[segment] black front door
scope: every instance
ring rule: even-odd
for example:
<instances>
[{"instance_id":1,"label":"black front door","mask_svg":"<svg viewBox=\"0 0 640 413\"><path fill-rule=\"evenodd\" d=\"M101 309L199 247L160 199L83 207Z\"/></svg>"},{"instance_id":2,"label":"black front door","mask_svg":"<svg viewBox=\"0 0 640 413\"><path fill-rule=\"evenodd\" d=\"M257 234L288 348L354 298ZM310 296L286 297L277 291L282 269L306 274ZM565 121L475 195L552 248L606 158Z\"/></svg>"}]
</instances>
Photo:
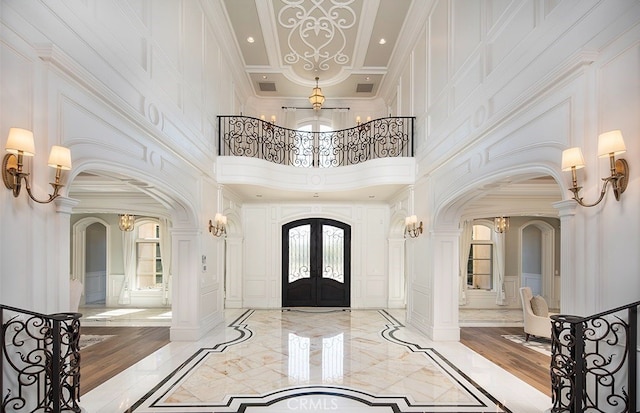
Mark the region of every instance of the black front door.
<instances>
[{"instance_id":1,"label":"black front door","mask_svg":"<svg viewBox=\"0 0 640 413\"><path fill-rule=\"evenodd\" d=\"M314 218L291 222L283 226L282 237L283 252L282 259L283 268L282 277L282 307L306 306L335 307L350 307L350 226L338 221L327 219Z\"/></svg>"}]
</instances>

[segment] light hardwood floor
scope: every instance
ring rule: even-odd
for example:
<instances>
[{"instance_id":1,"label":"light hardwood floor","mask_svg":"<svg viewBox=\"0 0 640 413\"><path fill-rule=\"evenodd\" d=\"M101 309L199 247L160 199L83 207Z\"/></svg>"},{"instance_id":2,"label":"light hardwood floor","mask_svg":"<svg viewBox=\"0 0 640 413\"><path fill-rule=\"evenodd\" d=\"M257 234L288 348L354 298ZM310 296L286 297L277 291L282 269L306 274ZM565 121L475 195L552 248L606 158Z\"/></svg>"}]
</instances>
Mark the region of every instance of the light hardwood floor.
<instances>
[{"instance_id":1,"label":"light hardwood floor","mask_svg":"<svg viewBox=\"0 0 640 413\"><path fill-rule=\"evenodd\" d=\"M147 356L169 343L169 327L81 327L81 334L90 335L113 335L113 337L80 350L81 361L80 370L80 389L81 395L85 394Z\"/></svg>"},{"instance_id":2,"label":"light hardwood floor","mask_svg":"<svg viewBox=\"0 0 640 413\"><path fill-rule=\"evenodd\" d=\"M523 335L523 327L462 327L461 332L461 343L483 356L548 396L551 396L550 357L503 338L502 335L518 334Z\"/></svg>"}]
</instances>

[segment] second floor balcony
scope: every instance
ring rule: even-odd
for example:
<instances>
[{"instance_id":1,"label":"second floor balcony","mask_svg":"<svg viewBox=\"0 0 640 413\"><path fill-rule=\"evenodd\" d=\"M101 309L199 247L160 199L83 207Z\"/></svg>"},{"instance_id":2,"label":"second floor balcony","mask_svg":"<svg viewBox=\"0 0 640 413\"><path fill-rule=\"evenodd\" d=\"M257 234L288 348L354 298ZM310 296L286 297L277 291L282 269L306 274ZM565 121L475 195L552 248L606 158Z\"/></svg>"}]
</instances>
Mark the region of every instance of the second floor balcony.
<instances>
[{"instance_id":1,"label":"second floor balcony","mask_svg":"<svg viewBox=\"0 0 640 413\"><path fill-rule=\"evenodd\" d=\"M242 116L218 116L219 125L219 156L236 156L257 158L278 164L299 167L330 168L358 164L375 158L413 157L413 117L390 117L377 119L346 129L327 132L310 132L284 128L257 118Z\"/></svg>"},{"instance_id":2,"label":"second floor balcony","mask_svg":"<svg viewBox=\"0 0 640 413\"><path fill-rule=\"evenodd\" d=\"M369 191L373 187L385 187L385 194L391 194L402 186L413 183L415 179L415 167L413 139L415 117L391 117L376 119L347 129L325 132L303 131L285 128L257 118L244 116L218 116L218 143L219 153L216 176L219 183L227 185L235 185L236 192L242 192L254 186L296 193L309 192L326 194L349 191Z\"/></svg>"}]
</instances>

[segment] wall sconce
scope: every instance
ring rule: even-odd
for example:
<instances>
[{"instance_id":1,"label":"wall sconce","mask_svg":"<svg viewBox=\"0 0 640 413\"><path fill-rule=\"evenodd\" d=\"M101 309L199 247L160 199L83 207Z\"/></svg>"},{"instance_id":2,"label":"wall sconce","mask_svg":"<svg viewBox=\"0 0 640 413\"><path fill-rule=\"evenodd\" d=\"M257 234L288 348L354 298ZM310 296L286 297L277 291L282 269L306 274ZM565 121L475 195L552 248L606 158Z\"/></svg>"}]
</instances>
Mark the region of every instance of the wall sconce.
<instances>
[{"instance_id":1,"label":"wall sconce","mask_svg":"<svg viewBox=\"0 0 640 413\"><path fill-rule=\"evenodd\" d=\"M610 165L610 176L603 178L603 186L599 197L595 203L591 204L587 204L583 202L583 198L579 196L579 191L583 188L577 185L577 175L576 170L585 167L584 159L580 147L575 147L564 150L562 154L562 163L561 167L563 171L571 171L572 175L572 187L568 189L573 193L573 199L579 204L585 207L591 207L600 203L604 198L608 184L611 183L615 199L619 201L621 195L626 189L628 182L629 170L628 163L623 159L615 159L615 155L624 153L626 149L621 131L619 130L613 130L599 135L598 140L598 157L609 157Z\"/></svg>"},{"instance_id":2,"label":"wall sconce","mask_svg":"<svg viewBox=\"0 0 640 413\"><path fill-rule=\"evenodd\" d=\"M509 225L510 221L509 217L505 217L501 216L502 217L495 217L494 222L494 228L495 232L499 233L503 233L507 231L509 229Z\"/></svg>"},{"instance_id":3,"label":"wall sconce","mask_svg":"<svg viewBox=\"0 0 640 413\"><path fill-rule=\"evenodd\" d=\"M126 214L119 214L119 220L118 224L121 231L128 232L133 231L135 222L135 217L134 215Z\"/></svg>"},{"instance_id":4,"label":"wall sconce","mask_svg":"<svg viewBox=\"0 0 640 413\"><path fill-rule=\"evenodd\" d=\"M269 131L273 130L273 125L275 124L276 120L276 116L274 115L271 116L271 121L269 122L266 121L266 119L265 115L261 115L260 118L263 122L263 129Z\"/></svg>"},{"instance_id":5,"label":"wall sconce","mask_svg":"<svg viewBox=\"0 0 640 413\"><path fill-rule=\"evenodd\" d=\"M212 235L216 237L220 237L226 234L227 217L221 213L217 212L215 215L213 222L209 219L209 231ZM222 186L218 184L217 193L217 197L218 211L222 211L223 209L223 201Z\"/></svg>"},{"instance_id":6,"label":"wall sconce","mask_svg":"<svg viewBox=\"0 0 640 413\"><path fill-rule=\"evenodd\" d=\"M423 224L421 220L418 226L418 220L416 215L412 215L405 218L405 238L407 234L412 238L418 237L423 231Z\"/></svg>"},{"instance_id":7,"label":"wall sconce","mask_svg":"<svg viewBox=\"0 0 640 413\"><path fill-rule=\"evenodd\" d=\"M409 186L409 193L408 202L410 209L410 215L405 218L405 239L408 234L410 238L414 238L418 237L423 231L423 225L422 221L418 222L417 215L413 214L415 202L414 194L414 190L413 186Z\"/></svg>"},{"instance_id":8,"label":"wall sconce","mask_svg":"<svg viewBox=\"0 0 640 413\"><path fill-rule=\"evenodd\" d=\"M371 121L371 117L367 117L366 123L363 124L361 121L361 117L360 116L356 116L356 125L358 128L358 129L360 132L365 131L370 129L370 125L369 122Z\"/></svg>"},{"instance_id":9,"label":"wall sconce","mask_svg":"<svg viewBox=\"0 0 640 413\"><path fill-rule=\"evenodd\" d=\"M22 181L24 180L26 190L30 198L37 203L49 203L59 196L59 190L64 185L60 184L61 170L71 170L71 157L69 149L61 146L52 146L48 162L49 167L56 168L55 182L51 184L54 190L47 200L38 200L32 195L29 179L30 172L23 172L23 160L24 156L35 156L35 149L33 132L25 129L17 128L10 128L7 140L6 147L7 154L4 156L2 164L2 177L6 188L12 190L14 197L18 197L21 191L22 185Z\"/></svg>"},{"instance_id":10,"label":"wall sconce","mask_svg":"<svg viewBox=\"0 0 640 413\"><path fill-rule=\"evenodd\" d=\"M210 219L209 222L209 232L216 237L220 237L226 234L227 217L217 212L214 218L215 226Z\"/></svg>"}]
</instances>

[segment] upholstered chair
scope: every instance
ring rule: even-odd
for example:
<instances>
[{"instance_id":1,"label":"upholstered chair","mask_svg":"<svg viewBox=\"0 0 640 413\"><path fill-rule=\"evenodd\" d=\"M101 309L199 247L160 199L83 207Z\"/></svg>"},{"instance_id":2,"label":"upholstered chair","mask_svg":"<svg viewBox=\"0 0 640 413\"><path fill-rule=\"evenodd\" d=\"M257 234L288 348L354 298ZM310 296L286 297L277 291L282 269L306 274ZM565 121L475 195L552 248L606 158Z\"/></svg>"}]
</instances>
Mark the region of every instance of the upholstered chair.
<instances>
[{"instance_id":1,"label":"upholstered chair","mask_svg":"<svg viewBox=\"0 0 640 413\"><path fill-rule=\"evenodd\" d=\"M532 335L540 337L551 338L551 320L549 316L548 306L544 298L540 296L533 297L530 287L522 287L520 290L520 295L523 309L524 325L525 338L527 342L530 335Z\"/></svg>"}]
</instances>

